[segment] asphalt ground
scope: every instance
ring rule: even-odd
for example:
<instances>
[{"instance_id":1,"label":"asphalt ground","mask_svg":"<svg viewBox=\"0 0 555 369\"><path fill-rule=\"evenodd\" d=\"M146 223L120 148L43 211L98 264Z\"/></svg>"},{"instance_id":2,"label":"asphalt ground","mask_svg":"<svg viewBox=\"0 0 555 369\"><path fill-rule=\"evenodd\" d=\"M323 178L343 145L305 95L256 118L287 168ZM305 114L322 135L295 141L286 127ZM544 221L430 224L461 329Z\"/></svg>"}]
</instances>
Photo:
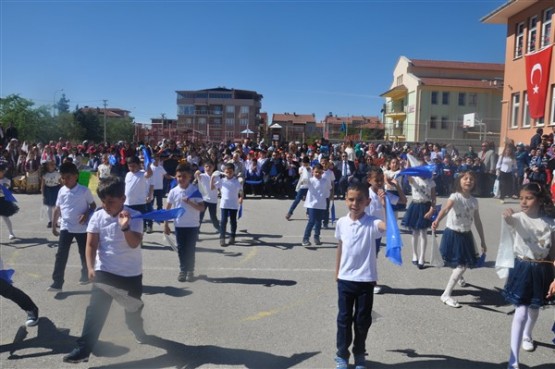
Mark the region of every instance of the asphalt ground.
<instances>
[{"instance_id":1,"label":"asphalt ground","mask_svg":"<svg viewBox=\"0 0 555 369\"><path fill-rule=\"evenodd\" d=\"M0 368L334 368L336 320L336 285L334 278L336 246L333 229L322 230L322 246L302 247L300 243L307 218L301 204L289 222L284 217L291 201L250 197L245 201L236 245L222 248L211 224L204 222L196 252L196 282L178 283L178 257L163 241L161 225L154 225L155 233L145 235L143 251L144 265L144 310L145 328L150 337L148 344L138 345L124 323L123 309L114 302L98 344L88 363L68 364L62 362L62 356L73 349L75 340L80 335L91 287L78 285L80 265L76 245L72 245L63 292L56 294L45 291L50 284L58 239L46 227L47 220L40 195L16 195L21 210L12 219L17 240L9 241L5 225L0 221L0 251L5 264L15 269L14 284L30 295L39 307L41 318L37 327L24 328L25 314L11 301L1 298ZM373 322L367 341L367 367L377 369L491 369L506 368L513 308L505 303L499 292L505 282L498 278L493 267L498 243L502 208L519 208L516 199L502 205L496 199L479 199L489 252L485 267L466 271L465 276L468 287L455 287L454 296L463 306L459 310L441 304L440 297L452 269L427 266L423 271L411 264L410 235L404 233L403 266L395 266L380 254L378 264L383 293L375 296ZM555 336L551 329L555 316L555 308L546 308L541 311L534 333L538 348L533 353L521 352L521 368L555 369ZM336 200L337 215L346 214L345 202Z\"/></svg>"}]
</instances>

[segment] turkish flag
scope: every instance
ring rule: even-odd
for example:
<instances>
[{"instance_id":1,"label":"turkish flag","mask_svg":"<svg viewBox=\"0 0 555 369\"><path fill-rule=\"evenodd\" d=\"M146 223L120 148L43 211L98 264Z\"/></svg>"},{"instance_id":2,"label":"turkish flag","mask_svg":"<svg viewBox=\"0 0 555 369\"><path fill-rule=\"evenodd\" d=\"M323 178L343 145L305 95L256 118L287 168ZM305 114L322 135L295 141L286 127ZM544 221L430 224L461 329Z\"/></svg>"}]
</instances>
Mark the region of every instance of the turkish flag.
<instances>
[{"instance_id":1,"label":"turkish flag","mask_svg":"<svg viewBox=\"0 0 555 369\"><path fill-rule=\"evenodd\" d=\"M551 45L536 53L525 56L527 89L529 108L531 118L537 119L544 116L545 107L551 63L552 45Z\"/></svg>"}]
</instances>

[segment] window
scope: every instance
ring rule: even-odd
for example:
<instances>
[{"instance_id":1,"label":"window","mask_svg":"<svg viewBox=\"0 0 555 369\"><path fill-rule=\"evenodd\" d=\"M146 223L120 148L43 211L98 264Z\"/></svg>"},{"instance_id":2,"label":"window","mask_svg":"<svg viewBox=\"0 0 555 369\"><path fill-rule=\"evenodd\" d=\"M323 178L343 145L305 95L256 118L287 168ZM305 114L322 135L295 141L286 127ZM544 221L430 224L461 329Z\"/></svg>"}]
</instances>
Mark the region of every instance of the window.
<instances>
[{"instance_id":1,"label":"window","mask_svg":"<svg viewBox=\"0 0 555 369\"><path fill-rule=\"evenodd\" d=\"M437 105L438 103L438 92L436 91L432 91L431 96L431 104L433 105Z\"/></svg>"},{"instance_id":2,"label":"window","mask_svg":"<svg viewBox=\"0 0 555 369\"><path fill-rule=\"evenodd\" d=\"M532 52L536 50L536 45L537 27L537 23L538 19L537 16L532 16L534 17L531 17L529 22L528 37L528 52Z\"/></svg>"},{"instance_id":3,"label":"window","mask_svg":"<svg viewBox=\"0 0 555 369\"><path fill-rule=\"evenodd\" d=\"M195 106L193 105L180 105L179 108L179 113L177 114L184 115L194 115L195 111Z\"/></svg>"},{"instance_id":4,"label":"window","mask_svg":"<svg viewBox=\"0 0 555 369\"><path fill-rule=\"evenodd\" d=\"M198 125L205 125L206 123L206 118L204 117L199 117L197 121Z\"/></svg>"},{"instance_id":5,"label":"window","mask_svg":"<svg viewBox=\"0 0 555 369\"><path fill-rule=\"evenodd\" d=\"M523 94L523 103L524 101L523 108L523 114L522 127L530 127L530 123L531 119L529 109L528 99L528 95L526 91Z\"/></svg>"},{"instance_id":6,"label":"window","mask_svg":"<svg viewBox=\"0 0 555 369\"><path fill-rule=\"evenodd\" d=\"M235 119L233 118L226 118L225 121L226 125L231 125L232 127L235 123Z\"/></svg>"},{"instance_id":7,"label":"window","mask_svg":"<svg viewBox=\"0 0 555 369\"><path fill-rule=\"evenodd\" d=\"M458 105L461 106L465 106L466 104L466 93L464 93L460 92L458 95Z\"/></svg>"},{"instance_id":8,"label":"window","mask_svg":"<svg viewBox=\"0 0 555 369\"><path fill-rule=\"evenodd\" d=\"M207 115L208 113L208 107L205 105L197 105L196 108L196 115Z\"/></svg>"},{"instance_id":9,"label":"window","mask_svg":"<svg viewBox=\"0 0 555 369\"><path fill-rule=\"evenodd\" d=\"M551 118L550 123L551 125L555 125L555 85L553 85L552 88L552 92L551 97L552 95L551 108Z\"/></svg>"},{"instance_id":10,"label":"window","mask_svg":"<svg viewBox=\"0 0 555 369\"><path fill-rule=\"evenodd\" d=\"M240 113L243 114L248 114L249 112L249 106L241 106L240 109Z\"/></svg>"},{"instance_id":11,"label":"window","mask_svg":"<svg viewBox=\"0 0 555 369\"><path fill-rule=\"evenodd\" d=\"M443 92L442 95L442 105L449 105L449 92Z\"/></svg>"},{"instance_id":12,"label":"window","mask_svg":"<svg viewBox=\"0 0 555 369\"><path fill-rule=\"evenodd\" d=\"M227 115L234 115L235 113L235 106L229 105L227 107L226 105L226 110L225 110Z\"/></svg>"},{"instance_id":13,"label":"window","mask_svg":"<svg viewBox=\"0 0 555 369\"><path fill-rule=\"evenodd\" d=\"M471 106L477 106L477 102L478 98L477 93L469 93L468 98L468 105Z\"/></svg>"},{"instance_id":14,"label":"window","mask_svg":"<svg viewBox=\"0 0 555 369\"><path fill-rule=\"evenodd\" d=\"M222 105L213 105L215 106L211 106L211 110L213 115L222 115L223 113L223 109Z\"/></svg>"},{"instance_id":15,"label":"window","mask_svg":"<svg viewBox=\"0 0 555 369\"><path fill-rule=\"evenodd\" d=\"M437 127L437 117L435 116L431 116L430 119L430 129L436 129Z\"/></svg>"},{"instance_id":16,"label":"window","mask_svg":"<svg viewBox=\"0 0 555 369\"><path fill-rule=\"evenodd\" d=\"M511 109L511 116L510 120L511 124L511 128L517 128L518 126L518 119L520 107L520 97L519 93L516 93L512 95L511 104L512 104Z\"/></svg>"},{"instance_id":17,"label":"window","mask_svg":"<svg viewBox=\"0 0 555 369\"><path fill-rule=\"evenodd\" d=\"M220 118L212 118L212 120L210 122L211 125L221 125L222 121L222 119Z\"/></svg>"},{"instance_id":18,"label":"window","mask_svg":"<svg viewBox=\"0 0 555 369\"><path fill-rule=\"evenodd\" d=\"M403 75L401 75L397 77L396 84L397 86L401 86L403 83Z\"/></svg>"},{"instance_id":19,"label":"window","mask_svg":"<svg viewBox=\"0 0 555 369\"><path fill-rule=\"evenodd\" d=\"M552 24L553 8L549 8L544 11L544 14L542 24L541 45L541 47L545 47L549 45L551 42L550 38L552 26Z\"/></svg>"},{"instance_id":20,"label":"window","mask_svg":"<svg viewBox=\"0 0 555 369\"><path fill-rule=\"evenodd\" d=\"M240 119L240 125L243 126L247 126L249 122L249 119L247 118L244 118Z\"/></svg>"},{"instance_id":21,"label":"window","mask_svg":"<svg viewBox=\"0 0 555 369\"><path fill-rule=\"evenodd\" d=\"M441 121L441 129L447 129L448 127L448 117L444 116L442 116Z\"/></svg>"},{"instance_id":22,"label":"window","mask_svg":"<svg viewBox=\"0 0 555 369\"><path fill-rule=\"evenodd\" d=\"M515 50L514 55L515 58L519 58L522 57L524 41L524 24L523 22L516 24Z\"/></svg>"}]
</instances>

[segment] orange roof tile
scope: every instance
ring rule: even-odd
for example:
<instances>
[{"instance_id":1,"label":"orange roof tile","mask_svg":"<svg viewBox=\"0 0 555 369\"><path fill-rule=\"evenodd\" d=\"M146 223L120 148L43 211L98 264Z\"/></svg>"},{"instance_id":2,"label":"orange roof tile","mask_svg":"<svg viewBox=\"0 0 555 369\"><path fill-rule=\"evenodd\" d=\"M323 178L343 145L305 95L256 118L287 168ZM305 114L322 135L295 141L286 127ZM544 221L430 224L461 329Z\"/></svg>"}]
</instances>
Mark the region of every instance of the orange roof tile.
<instances>
[{"instance_id":1,"label":"orange roof tile","mask_svg":"<svg viewBox=\"0 0 555 369\"><path fill-rule=\"evenodd\" d=\"M502 87L501 81L497 84L492 83L490 80L482 80L462 79L440 78L420 78L422 84L432 86L442 86L455 87L478 88L487 88L496 89Z\"/></svg>"},{"instance_id":2,"label":"orange roof tile","mask_svg":"<svg viewBox=\"0 0 555 369\"><path fill-rule=\"evenodd\" d=\"M494 63L465 62L455 61L424 60L420 59L410 59L411 63L414 67L425 68L465 69L480 70L500 71L500 72L504 71L504 64Z\"/></svg>"},{"instance_id":3,"label":"orange roof tile","mask_svg":"<svg viewBox=\"0 0 555 369\"><path fill-rule=\"evenodd\" d=\"M316 122L315 117L311 114L300 114L292 113L294 114L287 113L282 114L273 114L272 119L272 123L281 122L287 123L288 122L294 124L301 124L314 123Z\"/></svg>"}]
</instances>

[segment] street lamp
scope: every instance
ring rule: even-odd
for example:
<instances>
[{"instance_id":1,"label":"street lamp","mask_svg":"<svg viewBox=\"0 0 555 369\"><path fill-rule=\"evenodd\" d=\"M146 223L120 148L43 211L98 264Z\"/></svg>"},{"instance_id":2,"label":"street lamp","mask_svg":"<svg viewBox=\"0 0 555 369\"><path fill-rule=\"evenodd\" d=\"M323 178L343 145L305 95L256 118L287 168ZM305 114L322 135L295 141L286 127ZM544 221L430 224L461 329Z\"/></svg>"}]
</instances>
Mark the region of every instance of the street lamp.
<instances>
[{"instance_id":1,"label":"street lamp","mask_svg":"<svg viewBox=\"0 0 555 369\"><path fill-rule=\"evenodd\" d=\"M63 92L63 89L58 89L60 90L56 90L53 95L53 98L52 113L53 118L55 114L56 100L56 94L59 92Z\"/></svg>"}]
</instances>

